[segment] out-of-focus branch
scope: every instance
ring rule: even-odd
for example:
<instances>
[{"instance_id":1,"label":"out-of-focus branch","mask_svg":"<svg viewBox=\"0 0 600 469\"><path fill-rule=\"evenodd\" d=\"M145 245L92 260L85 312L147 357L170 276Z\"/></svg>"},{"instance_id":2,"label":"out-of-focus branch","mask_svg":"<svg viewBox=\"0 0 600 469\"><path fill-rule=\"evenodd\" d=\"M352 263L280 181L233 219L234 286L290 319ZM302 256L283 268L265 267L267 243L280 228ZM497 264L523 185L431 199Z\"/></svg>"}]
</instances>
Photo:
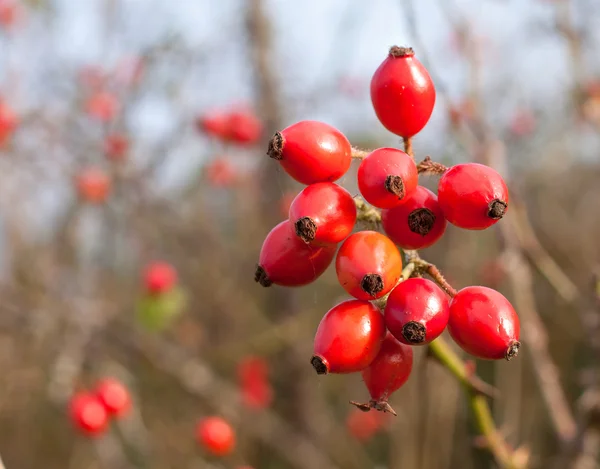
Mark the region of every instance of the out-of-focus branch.
<instances>
[{"instance_id":1,"label":"out-of-focus branch","mask_svg":"<svg viewBox=\"0 0 600 469\"><path fill-rule=\"evenodd\" d=\"M206 401L220 413L234 423L239 420L240 415L234 403L239 399L236 390L214 374L209 366L199 359L188 356L184 351L177 346L163 339L144 337L135 334L125 340L119 340L119 344L127 349L133 349L144 356L151 364L163 372L171 376L188 392ZM266 410L253 416L253 425L244 428L246 432L269 446L293 467L300 469L312 469L316 468L333 469L338 468L319 448L303 435L295 433L289 425L275 413Z\"/></svg>"}]
</instances>

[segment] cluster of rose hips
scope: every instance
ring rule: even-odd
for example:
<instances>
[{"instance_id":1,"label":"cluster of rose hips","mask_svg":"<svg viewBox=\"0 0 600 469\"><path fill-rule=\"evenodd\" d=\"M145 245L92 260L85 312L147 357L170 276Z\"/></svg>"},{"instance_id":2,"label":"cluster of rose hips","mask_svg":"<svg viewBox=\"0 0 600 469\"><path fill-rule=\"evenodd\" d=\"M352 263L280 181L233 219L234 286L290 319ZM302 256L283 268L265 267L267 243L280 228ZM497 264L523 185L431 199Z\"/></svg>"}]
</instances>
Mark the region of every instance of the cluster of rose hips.
<instances>
[{"instance_id":1,"label":"cluster of rose hips","mask_svg":"<svg viewBox=\"0 0 600 469\"><path fill-rule=\"evenodd\" d=\"M402 279L403 260L400 250L416 250L430 246L441 238L448 222L465 229L483 230L500 220L508 208L508 190L501 176L492 168L475 163L461 164L448 168L427 159L417 166L411 154L410 139L427 124L435 104L435 89L428 73L410 48L393 47L371 80L371 98L377 117L386 128L404 139L406 152L392 148L380 148L366 155L354 150L346 137L338 130L322 122L302 121L276 133L269 144L268 152L292 178L307 186L292 201L287 219L271 230L262 246L254 279L262 285L300 286L312 282L324 272L334 259L339 284L354 298L337 305L325 314L317 329L311 363L318 374L361 372L371 396L369 404L355 404L363 410L375 409L394 413L387 402L388 396L407 381L413 365L413 347L429 344L447 328L457 344L470 354L483 359L510 359L517 354L519 346L519 319L505 296L489 288L478 286L467 287L456 293L440 276L433 278L445 287L446 292L431 280L419 277ZM354 151L363 157L357 175L360 193L369 204L381 210L381 222L385 235L376 231L353 231L358 217L357 202L348 191L334 183L349 170ZM441 174L437 195L418 184L419 172ZM365 203L359 202L365 214ZM450 302L445 292L453 296Z\"/></svg>"},{"instance_id":2,"label":"cluster of rose hips","mask_svg":"<svg viewBox=\"0 0 600 469\"><path fill-rule=\"evenodd\" d=\"M132 404L129 392L123 384L114 378L106 378L97 382L93 391L81 391L73 395L69 403L69 412L74 426L87 436L100 436L107 430L110 419L113 418L117 419L125 416L129 411Z\"/></svg>"}]
</instances>

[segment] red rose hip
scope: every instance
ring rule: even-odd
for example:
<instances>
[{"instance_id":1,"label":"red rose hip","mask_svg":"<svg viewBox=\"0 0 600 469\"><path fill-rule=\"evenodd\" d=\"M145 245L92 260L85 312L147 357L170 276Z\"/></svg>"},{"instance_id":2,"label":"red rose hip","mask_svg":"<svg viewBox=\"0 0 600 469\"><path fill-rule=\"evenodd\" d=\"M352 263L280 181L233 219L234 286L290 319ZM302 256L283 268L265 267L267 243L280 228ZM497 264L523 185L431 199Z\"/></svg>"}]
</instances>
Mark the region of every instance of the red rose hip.
<instances>
[{"instance_id":1,"label":"red rose hip","mask_svg":"<svg viewBox=\"0 0 600 469\"><path fill-rule=\"evenodd\" d=\"M325 123L307 120L296 123L275 134L270 142L267 153L270 157L279 161L286 172L293 178L299 182L306 185L318 182L332 182L343 176L350 167L352 150L350 143L346 137L337 129Z\"/></svg>"},{"instance_id":2,"label":"red rose hip","mask_svg":"<svg viewBox=\"0 0 600 469\"><path fill-rule=\"evenodd\" d=\"M72 397L69 406L69 412L74 425L82 432L89 436L97 436L101 434L107 429L108 423L108 416L105 408L100 400L93 394L86 392L80 392Z\"/></svg>"},{"instance_id":3,"label":"red rose hip","mask_svg":"<svg viewBox=\"0 0 600 469\"><path fill-rule=\"evenodd\" d=\"M324 182L309 185L295 197L290 207L289 219L294 227L296 233L303 241L314 245L333 244L343 241L352 231L357 218L355 202L350 193L335 183Z\"/></svg>"},{"instance_id":4,"label":"red rose hip","mask_svg":"<svg viewBox=\"0 0 600 469\"><path fill-rule=\"evenodd\" d=\"M104 406L108 414L117 417L121 417L128 413L131 408L131 399L129 391L122 383L115 379L107 378L100 381L96 386L96 395Z\"/></svg>"},{"instance_id":5,"label":"red rose hip","mask_svg":"<svg viewBox=\"0 0 600 469\"><path fill-rule=\"evenodd\" d=\"M384 316L386 325L391 334L399 341L408 345L426 345L442 334L448 323L449 317L449 306L446 294L432 281L422 278L411 278L402 282L392 290L387 302Z\"/></svg>"},{"instance_id":6,"label":"red rose hip","mask_svg":"<svg viewBox=\"0 0 600 469\"><path fill-rule=\"evenodd\" d=\"M421 249L431 246L441 238L445 231L447 224L442 212L435 194L422 186L418 186L412 194L399 206L381 212L383 229L392 241L404 249Z\"/></svg>"},{"instance_id":7,"label":"red rose hip","mask_svg":"<svg viewBox=\"0 0 600 469\"><path fill-rule=\"evenodd\" d=\"M463 350L479 358L492 360L505 358L509 360L517 356L519 349L520 322L515 310L507 299L500 293L490 288L479 286L471 286L460 290L452 300L450 304L450 316L448 326L449 331L453 339Z\"/></svg>"},{"instance_id":8,"label":"red rose hip","mask_svg":"<svg viewBox=\"0 0 600 469\"><path fill-rule=\"evenodd\" d=\"M327 268L332 263L338 245L312 246L307 244L298 237L290 222L287 220L277 225L267 236L262 246L259 258L259 262L255 274L255 281L266 287L275 284L283 286L300 286L308 284L317 279Z\"/></svg>"},{"instance_id":9,"label":"red rose hip","mask_svg":"<svg viewBox=\"0 0 600 469\"><path fill-rule=\"evenodd\" d=\"M503 217L507 210L509 196L507 186L499 173L492 168L478 163L466 163L451 167L441 177L438 188L438 198L441 209L446 219L454 225L465 229L482 230L494 224Z\"/></svg>"},{"instance_id":10,"label":"red rose hip","mask_svg":"<svg viewBox=\"0 0 600 469\"><path fill-rule=\"evenodd\" d=\"M400 252L391 240L383 234L373 231L362 231L349 236L341 246L336 259L336 270L339 282L348 293L358 299L369 300L380 298L389 292L397 283L400 277L402 269L402 258Z\"/></svg>"},{"instance_id":11,"label":"red rose hip","mask_svg":"<svg viewBox=\"0 0 600 469\"><path fill-rule=\"evenodd\" d=\"M396 415L396 413L388 402L390 395L404 385L408 379L412 370L413 364L413 349L409 346L401 343L388 331L378 354L370 365L362 371L363 380L370 394L371 398L368 404L362 404L351 401L351 403L364 411L374 409Z\"/></svg>"},{"instance_id":12,"label":"red rose hip","mask_svg":"<svg viewBox=\"0 0 600 469\"><path fill-rule=\"evenodd\" d=\"M317 374L358 372L369 366L378 353L385 335L385 327L383 317L377 308L371 302L355 300L347 300L330 309L321 320L314 339L314 352L311 362Z\"/></svg>"},{"instance_id":13,"label":"red rose hip","mask_svg":"<svg viewBox=\"0 0 600 469\"><path fill-rule=\"evenodd\" d=\"M224 456L230 454L233 450L235 446L235 434L233 429L227 421L219 417L209 417L202 420L197 424L196 431L196 437L199 444L207 451L216 456Z\"/></svg>"},{"instance_id":14,"label":"red rose hip","mask_svg":"<svg viewBox=\"0 0 600 469\"><path fill-rule=\"evenodd\" d=\"M357 176L359 189L365 200L376 207L385 209L394 207L401 204L406 198L414 192L418 184L418 171L413 159L403 151L392 148L380 148L372 152L364 158L359 167Z\"/></svg>"},{"instance_id":15,"label":"red rose hip","mask_svg":"<svg viewBox=\"0 0 600 469\"><path fill-rule=\"evenodd\" d=\"M156 261L146 266L144 273L144 284L147 292L154 295L165 293L171 290L177 282L177 272L173 266L168 263L160 261Z\"/></svg>"},{"instance_id":16,"label":"red rose hip","mask_svg":"<svg viewBox=\"0 0 600 469\"><path fill-rule=\"evenodd\" d=\"M370 87L371 99L376 114L381 123L391 132L405 138L410 138L422 130L427 123L432 113L436 97L435 89L429 73L414 55L413 49L395 46L390 49L388 56L378 68L372 78Z\"/></svg>"}]
</instances>

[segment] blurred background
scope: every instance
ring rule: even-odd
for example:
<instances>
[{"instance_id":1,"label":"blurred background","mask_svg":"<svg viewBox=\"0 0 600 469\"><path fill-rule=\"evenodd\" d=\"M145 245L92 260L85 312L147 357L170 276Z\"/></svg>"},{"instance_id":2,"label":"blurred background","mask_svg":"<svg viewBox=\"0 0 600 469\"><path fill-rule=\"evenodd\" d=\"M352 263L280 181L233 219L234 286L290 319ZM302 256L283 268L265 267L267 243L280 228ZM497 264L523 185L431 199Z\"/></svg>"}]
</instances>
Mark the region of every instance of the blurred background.
<instances>
[{"instance_id":1,"label":"blurred background","mask_svg":"<svg viewBox=\"0 0 600 469\"><path fill-rule=\"evenodd\" d=\"M600 450L600 313L595 273L600 260L600 57L600 4L594 0L374 0L370 2L335 0L0 0L0 454L7 469L252 468L259 469L463 469L497 467L478 437L465 396L453 377L419 348L411 380L390 399L398 418L354 411L347 401L369 398L359 376L317 376L310 365L313 335L322 315L345 296L331 269L314 284L300 289L262 288L252 280L262 241L271 228L286 218L290 201L300 188L265 154L269 138L276 131L302 119L323 120L341 129L356 146L365 149L402 144L377 122L369 97L369 80L392 44L410 45L429 70L439 93L433 118L413 143L418 162L427 155L444 164L474 160L495 166L511 185L511 209L503 221L485 232L468 232L449 226L444 238L421 256L437 264L456 288L478 284L496 288L512 300L522 320L522 352L511 363L477 363L477 373L501 392L491 405L501 435L531 468L595 468ZM130 389L134 410L100 438L89 438L73 426L67 407L72 396L104 377L116 377ZM237 450L225 458L214 458L196 443L197 420L212 415L224 416L236 430ZM178 272L177 295L160 304L147 300L143 288L144 268L155 260L169 263ZM356 162L340 183L355 194ZM434 177L421 182L435 190Z\"/></svg>"}]
</instances>

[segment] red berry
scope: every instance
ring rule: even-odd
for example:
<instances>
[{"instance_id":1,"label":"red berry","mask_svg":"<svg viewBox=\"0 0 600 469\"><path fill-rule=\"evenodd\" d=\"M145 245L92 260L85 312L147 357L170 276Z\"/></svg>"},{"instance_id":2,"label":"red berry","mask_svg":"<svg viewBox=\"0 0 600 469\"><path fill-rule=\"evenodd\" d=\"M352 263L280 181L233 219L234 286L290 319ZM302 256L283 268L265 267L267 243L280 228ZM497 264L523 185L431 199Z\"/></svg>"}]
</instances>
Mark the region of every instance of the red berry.
<instances>
[{"instance_id":1,"label":"red berry","mask_svg":"<svg viewBox=\"0 0 600 469\"><path fill-rule=\"evenodd\" d=\"M403 151L392 148L380 148L372 152L364 158L358 170L358 186L361 193L367 202L379 208L391 208L401 204L409 196L414 192L418 184L418 172L413 159Z\"/></svg>"},{"instance_id":2,"label":"red berry","mask_svg":"<svg viewBox=\"0 0 600 469\"><path fill-rule=\"evenodd\" d=\"M339 282L348 293L356 298L363 300L370 300L379 298L385 295L396 285L400 277L402 269L402 258L400 252L391 240L384 235L374 231L361 231L350 236L343 243L337 255L336 262L336 270Z\"/></svg>"},{"instance_id":3,"label":"red berry","mask_svg":"<svg viewBox=\"0 0 600 469\"><path fill-rule=\"evenodd\" d=\"M86 104L86 112L92 117L103 122L108 122L115 118L119 111L120 105L119 100L112 94L108 92L98 92L89 98Z\"/></svg>"},{"instance_id":4,"label":"red berry","mask_svg":"<svg viewBox=\"0 0 600 469\"><path fill-rule=\"evenodd\" d=\"M301 121L286 128L280 132L277 132L270 142L267 154L274 159L279 160L285 171L293 178L299 182L306 185L318 182L331 182L335 181L344 175L350 167L352 150L349 140L337 129L325 123L314 121Z\"/></svg>"},{"instance_id":5,"label":"red berry","mask_svg":"<svg viewBox=\"0 0 600 469\"><path fill-rule=\"evenodd\" d=\"M334 244L343 241L353 230L357 215L354 199L348 191L334 183L328 182L310 184L296 196L290 207L289 218L294 227L296 234L304 241L313 245Z\"/></svg>"},{"instance_id":6,"label":"red berry","mask_svg":"<svg viewBox=\"0 0 600 469\"><path fill-rule=\"evenodd\" d=\"M413 364L413 351L411 347L403 344L396 340L392 334L388 332L386 335L379 352L371 364L362 371L363 380L372 398L368 404L362 404L351 402L363 411L374 409L384 412L388 412L397 415L389 404L388 400L391 394L403 386L408 379L412 370Z\"/></svg>"},{"instance_id":7,"label":"red berry","mask_svg":"<svg viewBox=\"0 0 600 469\"><path fill-rule=\"evenodd\" d=\"M16 113L6 104L0 100L0 145L4 145L8 141L15 131L19 123L19 119Z\"/></svg>"},{"instance_id":8,"label":"red berry","mask_svg":"<svg viewBox=\"0 0 600 469\"><path fill-rule=\"evenodd\" d=\"M515 357L518 353L520 345L519 341L520 327L518 316L509 301L500 293L490 288L479 286L471 286L460 290L452 300L450 304L450 317L448 325L448 329L455 342L465 351L479 358L492 360L505 358L509 360Z\"/></svg>"},{"instance_id":9,"label":"red berry","mask_svg":"<svg viewBox=\"0 0 600 469\"><path fill-rule=\"evenodd\" d=\"M228 117L228 137L234 142L242 145L253 144L260 140L263 129L262 123L255 114L248 110L239 110L231 113Z\"/></svg>"},{"instance_id":10,"label":"red berry","mask_svg":"<svg viewBox=\"0 0 600 469\"><path fill-rule=\"evenodd\" d=\"M439 182L438 191L439 205L446 219L451 223L462 228L474 230L482 230L494 224L503 217L507 210L509 196L507 187L500 174L490 167L476 163L465 163L451 167L443 174Z\"/></svg>"},{"instance_id":11,"label":"red berry","mask_svg":"<svg viewBox=\"0 0 600 469\"><path fill-rule=\"evenodd\" d=\"M103 433L106 429L108 425L108 416L105 408L100 400L93 394L86 392L80 392L72 397L69 406L69 412L74 425L84 433L90 436L97 436Z\"/></svg>"},{"instance_id":12,"label":"red berry","mask_svg":"<svg viewBox=\"0 0 600 469\"><path fill-rule=\"evenodd\" d=\"M263 381L267 379L269 371L269 367L268 364L264 358L260 357L249 356L244 358L238 365L237 372L239 380L243 383L258 381Z\"/></svg>"},{"instance_id":13,"label":"red berry","mask_svg":"<svg viewBox=\"0 0 600 469\"><path fill-rule=\"evenodd\" d=\"M378 353L385 335L385 327L383 317L377 308L371 302L355 300L347 300L330 309L321 320L314 339L314 352L311 362L318 374L358 372L369 366Z\"/></svg>"},{"instance_id":14,"label":"red berry","mask_svg":"<svg viewBox=\"0 0 600 469\"><path fill-rule=\"evenodd\" d=\"M436 94L432 80L424 66L417 60L412 49L394 46L390 50L389 55L379 67L372 78L371 83L371 99L376 115L380 121L389 131L405 138L410 138L422 130L427 123L431 115L435 104Z\"/></svg>"},{"instance_id":15,"label":"red berry","mask_svg":"<svg viewBox=\"0 0 600 469\"><path fill-rule=\"evenodd\" d=\"M96 168L88 168L79 174L76 179L77 190L82 200L89 202L99 204L105 202L109 194L111 186L111 182L109 177L103 170Z\"/></svg>"},{"instance_id":16,"label":"red berry","mask_svg":"<svg viewBox=\"0 0 600 469\"><path fill-rule=\"evenodd\" d=\"M177 282L177 271L169 263L157 261L150 264L146 267L144 274L144 282L147 292L151 294L158 294L165 293L171 290Z\"/></svg>"},{"instance_id":17,"label":"red berry","mask_svg":"<svg viewBox=\"0 0 600 469\"><path fill-rule=\"evenodd\" d=\"M317 279L327 268L331 264L337 248L335 244L323 246L312 246L305 243L297 236L290 222L286 220L273 228L264 241L261 250L258 264L255 275L255 280L263 286L267 287L273 284L284 286L300 286L308 284Z\"/></svg>"},{"instance_id":18,"label":"red berry","mask_svg":"<svg viewBox=\"0 0 600 469\"><path fill-rule=\"evenodd\" d=\"M219 157L208 163L205 169L208 180L213 186L220 187L227 187L236 182L238 175L236 169L226 157Z\"/></svg>"},{"instance_id":19,"label":"red berry","mask_svg":"<svg viewBox=\"0 0 600 469\"><path fill-rule=\"evenodd\" d=\"M356 439L363 442L368 440L386 424L385 414L376 412L365 412L354 408L348 415L346 421L346 426L351 435Z\"/></svg>"},{"instance_id":20,"label":"red berry","mask_svg":"<svg viewBox=\"0 0 600 469\"><path fill-rule=\"evenodd\" d=\"M7 29L13 27L18 20L22 13L20 6L15 0L0 0L0 26Z\"/></svg>"},{"instance_id":21,"label":"red berry","mask_svg":"<svg viewBox=\"0 0 600 469\"><path fill-rule=\"evenodd\" d=\"M218 417L209 417L201 420L197 425L196 430L196 437L199 444L207 451L216 456L224 456L230 454L233 450L235 446L235 435L234 431L228 422L222 418Z\"/></svg>"},{"instance_id":22,"label":"red berry","mask_svg":"<svg viewBox=\"0 0 600 469\"><path fill-rule=\"evenodd\" d=\"M211 111L197 118L195 124L198 131L223 140L227 139L229 131L229 115L225 113L216 111Z\"/></svg>"},{"instance_id":23,"label":"red berry","mask_svg":"<svg viewBox=\"0 0 600 469\"><path fill-rule=\"evenodd\" d=\"M128 151L129 147L129 143L128 139L125 135L119 134L111 134L106 137L104 145L104 151L106 156L109 160L116 161L122 161Z\"/></svg>"},{"instance_id":24,"label":"red berry","mask_svg":"<svg viewBox=\"0 0 600 469\"><path fill-rule=\"evenodd\" d=\"M414 192L400 205L391 209L383 210L381 214L383 229L392 241L404 249L421 249L431 246L441 238L445 231L447 224L438 202L438 198L433 192L422 186L418 186Z\"/></svg>"},{"instance_id":25,"label":"red berry","mask_svg":"<svg viewBox=\"0 0 600 469\"><path fill-rule=\"evenodd\" d=\"M432 281L422 278L411 278L400 283L397 287L393 289L388 299L385 309L385 320L388 330L394 335L396 339L404 344L413 345L426 345L441 335L448 323L449 317L449 304L445 293Z\"/></svg>"},{"instance_id":26,"label":"red berry","mask_svg":"<svg viewBox=\"0 0 600 469\"><path fill-rule=\"evenodd\" d=\"M269 383L262 381L255 381L249 382L243 384L241 389L242 401L245 407L255 410L259 410L267 408L271 403L273 399L273 390Z\"/></svg>"},{"instance_id":27,"label":"red berry","mask_svg":"<svg viewBox=\"0 0 600 469\"><path fill-rule=\"evenodd\" d=\"M115 379L107 378L100 381L96 386L96 395L104 406L108 414L118 417L125 415L131 409L131 398L128 390L122 383Z\"/></svg>"}]
</instances>

